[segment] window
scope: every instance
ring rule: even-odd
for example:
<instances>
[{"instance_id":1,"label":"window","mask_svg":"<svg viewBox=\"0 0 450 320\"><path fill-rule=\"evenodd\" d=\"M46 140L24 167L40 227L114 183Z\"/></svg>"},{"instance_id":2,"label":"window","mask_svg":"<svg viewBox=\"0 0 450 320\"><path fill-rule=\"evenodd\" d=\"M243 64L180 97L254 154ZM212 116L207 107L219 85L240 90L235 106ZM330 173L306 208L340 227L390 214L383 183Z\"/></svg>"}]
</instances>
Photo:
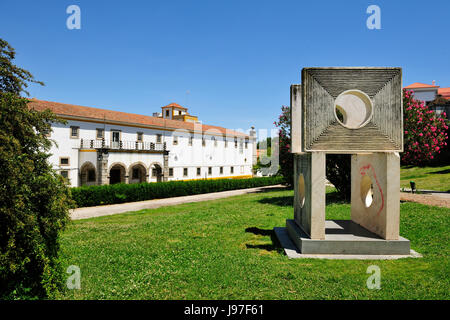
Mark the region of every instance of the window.
<instances>
[{"instance_id":1,"label":"window","mask_svg":"<svg viewBox=\"0 0 450 320\"><path fill-rule=\"evenodd\" d=\"M205 138L206 137L202 136L202 146L205 146L206 145Z\"/></svg>"},{"instance_id":2,"label":"window","mask_svg":"<svg viewBox=\"0 0 450 320\"><path fill-rule=\"evenodd\" d=\"M212 167L208 167L208 175L211 175L212 173Z\"/></svg>"},{"instance_id":3,"label":"window","mask_svg":"<svg viewBox=\"0 0 450 320\"><path fill-rule=\"evenodd\" d=\"M232 167L234 166L230 167L230 173L233 174L234 174L234 167Z\"/></svg>"},{"instance_id":4,"label":"window","mask_svg":"<svg viewBox=\"0 0 450 320\"><path fill-rule=\"evenodd\" d=\"M249 141L247 137L245 140L245 149L248 149L248 143Z\"/></svg>"},{"instance_id":5,"label":"window","mask_svg":"<svg viewBox=\"0 0 450 320\"><path fill-rule=\"evenodd\" d=\"M223 174L223 167L220 167L220 174Z\"/></svg>"},{"instance_id":6,"label":"window","mask_svg":"<svg viewBox=\"0 0 450 320\"><path fill-rule=\"evenodd\" d=\"M188 168L183 168L183 176L187 177L188 175Z\"/></svg>"},{"instance_id":7,"label":"window","mask_svg":"<svg viewBox=\"0 0 450 320\"><path fill-rule=\"evenodd\" d=\"M137 140L138 142L142 142L143 140L143 133L141 132L137 132Z\"/></svg>"},{"instance_id":8,"label":"window","mask_svg":"<svg viewBox=\"0 0 450 320\"><path fill-rule=\"evenodd\" d=\"M177 145L178 143L178 136L173 136L173 145Z\"/></svg>"},{"instance_id":9,"label":"window","mask_svg":"<svg viewBox=\"0 0 450 320\"><path fill-rule=\"evenodd\" d=\"M182 115L182 111L178 111L178 115Z\"/></svg>"},{"instance_id":10,"label":"window","mask_svg":"<svg viewBox=\"0 0 450 320\"><path fill-rule=\"evenodd\" d=\"M63 178L68 180L68 170L64 170L60 171L60 174Z\"/></svg>"},{"instance_id":11,"label":"window","mask_svg":"<svg viewBox=\"0 0 450 320\"><path fill-rule=\"evenodd\" d=\"M214 145L215 148L217 145L217 141L215 137L212 137L211 140L213 141Z\"/></svg>"},{"instance_id":12,"label":"window","mask_svg":"<svg viewBox=\"0 0 450 320\"><path fill-rule=\"evenodd\" d=\"M166 117L169 117L170 113L170 111L168 110L166 110Z\"/></svg>"},{"instance_id":13,"label":"window","mask_svg":"<svg viewBox=\"0 0 450 320\"><path fill-rule=\"evenodd\" d=\"M192 146L193 142L193 136L191 135L190 134L189 139L188 145L191 146Z\"/></svg>"},{"instance_id":14,"label":"window","mask_svg":"<svg viewBox=\"0 0 450 320\"><path fill-rule=\"evenodd\" d=\"M93 169L89 169L88 172L87 177L87 181L90 182L94 182L96 177L95 176L95 170Z\"/></svg>"},{"instance_id":15,"label":"window","mask_svg":"<svg viewBox=\"0 0 450 320\"><path fill-rule=\"evenodd\" d=\"M70 164L69 157L60 157L60 166L69 166Z\"/></svg>"},{"instance_id":16,"label":"window","mask_svg":"<svg viewBox=\"0 0 450 320\"><path fill-rule=\"evenodd\" d=\"M197 167L197 176L200 176L201 174L201 168L199 167Z\"/></svg>"},{"instance_id":17,"label":"window","mask_svg":"<svg viewBox=\"0 0 450 320\"><path fill-rule=\"evenodd\" d=\"M139 179L139 168L133 168L132 171L132 179Z\"/></svg>"},{"instance_id":18,"label":"window","mask_svg":"<svg viewBox=\"0 0 450 320\"><path fill-rule=\"evenodd\" d=\"M227 148L228 146L228 142L226 137L224 135L224 147Z\"/></svg>"},{"instance_id":19,"label":"window","mask_svg":"<svg viewBox=\"0 0 450 320\"><path fill-rule=\"evenodd\" d=\"M161 143L162 139L162 135L161 134L157 134L156 137L156 143Z\"/></svg>"},{"instance_id":20,"label":"window","mask_svg":"<svg viewBox=\"0 0 450 320\"><path fill-rule=\"evenodd\" d=\"M169 168L169 177L173 177L173 168Z\"/></svg>"},{"instance_id":21,"label":"window","mask_svg":"<svg viewBox=\"0 0 450 320\"><path fill-rule=\"evenodd\" d=\"M101 139L104 138L104 129L98 128L96 130L96 137L97 139Z\"/></svg>"},{"instance_id":22,"label":"window","mask_svg":"<svg viewBox=\"0 0 450 320\"><path fill-rule=\"evenodd\" d=\"M234 137L234 143L236 149L238 144L237 138L238 137Z\"/></svg>"},{"instance_id":23,"label":"window","mask_svg":"<svg viewBox=\"0 0 450 320\"><path fill-rule=\"evenodd\" d=\"M70 138L78 138L79 136L79 127L71 126L70 129Z\"/></svg>"}]
</instances>

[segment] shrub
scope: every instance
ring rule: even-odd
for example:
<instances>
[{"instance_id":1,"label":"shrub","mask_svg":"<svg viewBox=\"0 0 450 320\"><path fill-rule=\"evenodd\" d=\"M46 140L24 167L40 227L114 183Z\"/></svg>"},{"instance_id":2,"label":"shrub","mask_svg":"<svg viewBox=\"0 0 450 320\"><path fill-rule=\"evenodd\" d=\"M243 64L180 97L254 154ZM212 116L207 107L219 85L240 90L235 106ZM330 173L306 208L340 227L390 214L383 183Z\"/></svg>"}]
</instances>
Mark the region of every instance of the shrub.
<instances>
[{"instance_id":1,"label":"shrub","mask_svg":"<svg viewBox=\"0 0 450 320\"><path fill-rule=\"evenodd\" d=\"M448 127L445 122L445 112L439 117L422 102L414 99L412 91L403 90L404 126L404 151L402 155L402 162L405 164L418 165L422 165L433 159L447 145L446 141L448 137L446 131Z\"/></svg>"},{"instance_id":2,"label":"shrub","mask_svg":"<svg viewBox=\"0 0 450 320\"><path fill-rule=\"evenodd\" d=\"M282 182L282 177L267 177L243 179L226 179L204 180L176 181L150 183L128 184L119 184L95 186L85 186L72 188L71 191L72 196L78 207L85 207L148 200L191 195L239 189L258 187L278 184Z\"/></svg>"},{"instance_id":3,"label":"shrub","mask_svg":"<svg viewBox=\"0 0 450 320\"><path fill-rule=\"evenodd\" d=\"M54 172L47 161L48 156L46 152L50 146L44 132L49 129L48 123L54 118L50 112L36 112L27 108L27 101L10 93L0 93L0 195L0 264L0 298L9 299L39 297L47 297L57 290L62 281L58 258L58 235L68 221L69 191L61 177Z\"/></svg>"}]
</instances>

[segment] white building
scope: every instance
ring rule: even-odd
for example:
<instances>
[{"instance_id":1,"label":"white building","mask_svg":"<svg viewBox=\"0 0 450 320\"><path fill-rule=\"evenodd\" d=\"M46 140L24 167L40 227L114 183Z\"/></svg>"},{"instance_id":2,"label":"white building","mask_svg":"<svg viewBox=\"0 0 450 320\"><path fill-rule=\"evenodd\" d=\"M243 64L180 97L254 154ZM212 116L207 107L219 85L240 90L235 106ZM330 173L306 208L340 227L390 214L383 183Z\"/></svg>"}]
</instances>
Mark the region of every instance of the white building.
<instances>
[{"instance_id":1,"label":"white building","mask_svg":"<svg viewBox=\"0 0 450 320\"><path fill-rule=\"evenodd\" d=\"M433 80L431 85L417 82L407 86L403 88L414 92L414 98L424 102L428 105L430 105L430 109L434 110L438 115L445 111L448 119L450 119L450 87L442 88L437 86L435 81ZM436 100L439 98L439 101Z\"/></svg>"},{"instance_id":2,"label":"white building","mask_svg":"<svg viewBox=\"0 0 450 320\"><path fill-rule=\"evenodd\" d=\"M249 135L240 132L219 127L201 124L196 117L189 114L187 109L175 103L162 107L162 112L147 116L74 105L32 99L29 106L37 110L51 109L59 118L66 120L67 124L53 124L49 137L56 142L57 146L52 147L50 161L54 168L69 180L71 186L102 184L149 182L177 180L224 178L239 178L252 177L252 167L256 154L255 130L251 130Z\"/></svg>"}]
</instances>

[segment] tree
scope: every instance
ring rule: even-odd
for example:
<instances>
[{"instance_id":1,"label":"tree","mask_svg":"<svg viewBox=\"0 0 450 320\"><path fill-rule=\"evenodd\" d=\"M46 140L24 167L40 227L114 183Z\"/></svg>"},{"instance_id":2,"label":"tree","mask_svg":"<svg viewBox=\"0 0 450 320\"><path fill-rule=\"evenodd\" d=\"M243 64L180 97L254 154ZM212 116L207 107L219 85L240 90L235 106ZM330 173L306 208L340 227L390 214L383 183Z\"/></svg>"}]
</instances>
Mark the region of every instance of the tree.
<instances>
[{"instance_id":1,"label":"tree","mask_svg":"<svg viewBox=\"0 0 450 320\"><path fill-rule=\"evenodd\" d=\"M0 267L0 298L9 299L28 297L48 297L60 287L63 274L58 261L59 235L69 220L68 211L71 205L70 192L63 179L52 168L47 159L51 142L46 135L51 128L51 122L59 122L54 114L48 110L39 112L28 107L28 100L19 96L29 82L37 82L30 73L13 65L10 60L14 57L14 51L6 41L0 39L1 76L0 81L0 195Z\"/></svg>"},{"instance_id":2,"label":"tree","mask_svg":"<svg viewBox=\"0 0 450 320\"><path fill-rule=\"evenodd\" d=\"M291 125L290 106L281 106L281 114L278 120L273 123L279 128L280 154L280 170L288 186L293 186L293 155L291 152L291 134L290 129ZM326 175L328 180L334 185L341 196L345 199L350 199L351 187L350 188L351 178L351 160L350 155L344 154L326 154Z\"/></svg>"},{"instance_id":3,"label":"tree","mask_svg":"<svg viewBox=\"0 0 450 320\"><path fill-rule=\"evenodd\" d=\"M403 97L404 119L404 152L402 155L402 161L404 164L419 165L424 165L435 157L447 145L446 141L448 137L446 131L448 127L445 122L445 112L439 116L433 111L423 102L414 99L413 91L403 90Z\"/></svg>"}]
</instances>

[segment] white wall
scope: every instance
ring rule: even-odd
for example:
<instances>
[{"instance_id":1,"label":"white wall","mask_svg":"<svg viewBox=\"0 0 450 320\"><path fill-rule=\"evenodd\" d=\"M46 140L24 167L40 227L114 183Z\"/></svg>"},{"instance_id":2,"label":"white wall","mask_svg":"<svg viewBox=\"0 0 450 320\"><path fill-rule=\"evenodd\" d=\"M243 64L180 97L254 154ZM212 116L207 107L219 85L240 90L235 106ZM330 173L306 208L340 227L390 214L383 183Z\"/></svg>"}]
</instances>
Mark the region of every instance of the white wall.
<instances>
[{"instance_id":1,"label":"white wall","mask_svg":"<svg viewBox=\"0 0 450 320\"><path fill-rule=\"evenodd\" d=\"M97 153L87 151L89 144L88 140L96 140L96 128L105 129L105 140L111 141L111 130L121 130L121 141L129 141L133 143L137 140L137 132L143 132L143 142L156 142L156 134L162 134L162 142L166 142L169 153L169 168L173 168L173 177L169 177L169 180L180 180L251 175L252 171L252 160L253 140L249 139L247 149L244 138L238 138L238 147L235 147L233 136L227 137L228 143L226 149L222 135L214 136L217 142L215 147L212 134L219 133L213 131L204 133L206 144L202 147L202 134L194 134L192 146L188 146L190 133L179 131L171 131L127 126L123 126L89 122L69 120L66 125L58 124L53 124L50 139L57 141L58 147L52 147L50 161L56 170L68 170L71 185L76 186L80 185L79 176L79 170L84 163L88 161L97 167ZM115 162L124 164L128 173L133 163L142 162L145 166L151 181L156 181L149 172L150 165L155 162L163 166L163 155L159 153L124 152L110 152L108 162L109 167ZM70 139L70 126L79 126L79 139ZM70 166L59 166L59 157L70 157ZM80 139L86 139L84 147L80 150ZM178 136L178 144L173 145L173 135ZM183 176L183 170L188 167L188 176ZM197 176L197 167L201 167L201 176ZM212 174L208 175L208 167L212 167ZM234 166L234 174L230 172L230 166ZM220 174L220 167L223 167L223 174Z\"/></svg>"}]
</instances>

